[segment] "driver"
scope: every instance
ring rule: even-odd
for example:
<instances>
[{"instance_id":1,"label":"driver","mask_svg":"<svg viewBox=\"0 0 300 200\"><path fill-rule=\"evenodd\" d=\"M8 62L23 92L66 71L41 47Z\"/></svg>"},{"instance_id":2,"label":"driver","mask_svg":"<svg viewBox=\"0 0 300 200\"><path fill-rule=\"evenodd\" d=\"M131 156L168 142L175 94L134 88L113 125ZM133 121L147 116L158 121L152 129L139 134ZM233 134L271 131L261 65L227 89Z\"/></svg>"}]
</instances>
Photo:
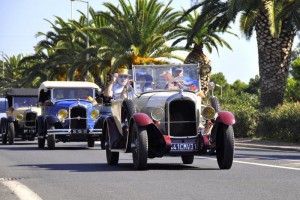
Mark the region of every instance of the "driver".
<instances>
[{"instance_id":1,"label":"driver","mask_svg":"<svg viewBox=\"0 0 300 200\"><path fill-rule=\"evenodd\" d=\"M108 85L104 91L104 97L109 97L115 99L123 99L127 98L132 99L134 95L134 93L132 87L129 82L129 78L130 74L128 73L128 69L123 67L124 68L118 68L118 69L117 73L114 74L114 78L111 80L110 81Z\"/></svg>"}]
</instances>

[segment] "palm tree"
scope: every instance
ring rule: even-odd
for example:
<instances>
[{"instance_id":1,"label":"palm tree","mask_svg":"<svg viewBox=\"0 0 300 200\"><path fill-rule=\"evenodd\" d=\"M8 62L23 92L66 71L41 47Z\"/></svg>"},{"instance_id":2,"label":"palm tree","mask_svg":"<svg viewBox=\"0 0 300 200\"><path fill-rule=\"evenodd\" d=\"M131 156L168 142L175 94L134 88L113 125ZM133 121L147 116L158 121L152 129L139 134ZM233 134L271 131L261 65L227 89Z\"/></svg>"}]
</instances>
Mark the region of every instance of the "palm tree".
<instances>
[{"instance_id":1,"label":"palm tree","mask_svg":"<svg viewBox=\"0 0 300 200\"><path fill-rule=\"evenodd\" d=\"M283 1L263 0L237 0L233 1L211 0L204 0L187 11L187 13L202 6L202 13L205 17L198 20L195 24L194 29L198 29L209 18L213 16L217 16L211 26L220 27L223 29L227 28L230 22L234 22L238 15L241 14L240 22L240 26L247 39L250 39L255 29L258 48L261 97L260 104L261 108L269 107L274 108L279 104L283 104L284 95L290 64L291 50L296 32L300 30L300 13L299 15L300 3L298 0Z\"/></svg>"},{"instance_id":2,"label":"palm tree","mask_svg":"<svg viewBox=\"0 0 300 200\"><path fill-rule=\"evenodd\" d=\"M188 41L185 48L189 49L193 45L192 49L184 61L184 63L189 64L197 64L201 65L199 66L210 65L210 61L203 51L204 46L210 54L214 48L218 53L218 46L224 46L231 50L232 50L231 46L221 37L220 38L220 33L226 33L230 34L237 35L229 31L216 27L211 27L211 22L214 20L207 21L198 29L193 29L198 19L204 17L194 10L193 14L187 14L183 19L188 22L187 26L179 25L179 29L180 35L178 39L173 42L173 45L175 45L182 41ZM208 90L208 85L210 78L210 73L208 74L200 74L201 82L201 87L202 91L206 94ZM209 71L212 69L208 69Z\"/></svg>"},{"instance_id":3,"label":"palm tree","mask_svg":"<svg viewBox=\"0 0 300 200\"><path fill-rule=\"evenodd\" d=\"M34 83L36 82L32 81L28 81L28 77L25 72L29 70L30 70L31 66L29 63L26 63L20 64L20 61L23 57L23 55L19 54L20 55L8 57L6 54L4 57L4 68L0 75L0 85L1 85L0 89L0 93L2 93L2 94L9 89L13 88L30 87L37 87Z\"/></svg>"},{"instance_id":4,"label":"palm tree","mask_svg":"<svg viewBox=\"0 0 300 200\"><path fill-rule=\"evenodd\" d=\"M181 12L173 12L173 8L169 7L172 1L170 0L167 5L158 2L158 0L136 0L134 7L129 0L127 5L124 0L119 0L120 9L112 4L110 3L103 3L108 8L109 12L99 12L99 15L105 18L111 25L106 27L100 28L99 33L106 38L110 42L110 46L105 47L99 51L108 58L112 58L112 70L114 70L121 65L143 64L159 62L156 58L160 57L177 58L179 57L172 55L172 51L182 48L173 47L169 47L166 43L176 38L175 28L176 22Z\"/></svg>"}]
</instances>

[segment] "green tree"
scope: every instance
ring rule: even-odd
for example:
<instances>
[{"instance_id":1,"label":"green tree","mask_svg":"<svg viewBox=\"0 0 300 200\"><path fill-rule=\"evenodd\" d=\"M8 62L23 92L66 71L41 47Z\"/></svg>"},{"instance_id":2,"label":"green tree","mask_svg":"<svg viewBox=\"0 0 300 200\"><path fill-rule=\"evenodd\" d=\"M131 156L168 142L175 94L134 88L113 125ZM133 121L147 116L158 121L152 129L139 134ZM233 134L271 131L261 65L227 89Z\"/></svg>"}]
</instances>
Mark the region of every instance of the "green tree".
<instances>
[{"instance_id":1,"label":"green tree","mask_svg":"<svg viewBox=\"0 0 300 200\"><path fill-rule=\"evenodd\" d=\"M179 30L180 36L172 43L175 45L182 41L186 41L185 49L189 49L190 52L184 61L184 63L189 64L193 63L202 66L206 65L210 65L210 61L204 53L204 47L210 54L214 48L218 53L218 47L226 47L231 50L232 50L231 46L220 36L223 33L231 34L237 36L237 35L225 29L224 30L217 27L212 27L211 22L215 19L207 20L202 26L197 29L193 29L196 25L197 21L203 17L201 14L194 10L193 14L188 14L181 18L182 22L179 26ZM210 74L205 75L201 75L201 87L203 91L208 91L208 84L210 80Z\"/></svg>"},{"instance_id":2,"label":"green tree","mask_svg":"<svg viewBox=\"0 0 300 200\"><path fill-rule=\"evenodd\" d=\"M259 95L259 91L260 79L258 75L256 75L255 78L251 78L249 81L248 87L244 89L244 92L251 94L254 94Z\"/></svg>"},{"instance_id":3,"label":"green tree","mask_svg":"<svg viewBox=\"0 0 300 200\"><path fill-rule=\"evenodd\" d=\"M171 0L165 5L157 1L159 0L136 0L134 7L129 0L127 5L124 0L119 0L120 8L108 2L104 3L109 12L100 11L98 14L107 20L110 24L109 26L100 28L99 33L108 40L110 45L106 48L103 48L98 52L112 58L112 68L113 70L122 65L143 64L160 62L154 58L162 57L173 58L178 58L178 56L173 55L171 52L180 48L170 47L166 43L176 38L176 34L175 29L177 20L181 13L172 10L174 9L170 7Z\"/></svg>"},{"instance_id":4,"label":"green tree","mask_svg":"<svg viewBox=\"0 0 300 200\"><path fill-rule=\"evenodd\" d=\"M240 26L247 39L250 39L255 29L256 32L256 36L258 48L260 81L261 96L260 101L261 108L270 107L275 107L279 104L283 103L284 94L288 75L291 55L291 49L296 32L300 30L300 16L299 12L300 4L300 0L293 0L285 1L281 0L277 1L271 0L229 0L225 1L221 0L205 0L186 11L189 12L202 6L202 15L206 16L199 19L195 24L194 29L200 29L205 23L205 22L213 17L217 16L215 20L212 22L212 26L220 27L224 29L228 27L230 22L234 22L237 17L241 13Z\"/></svg>"}]
</instances>

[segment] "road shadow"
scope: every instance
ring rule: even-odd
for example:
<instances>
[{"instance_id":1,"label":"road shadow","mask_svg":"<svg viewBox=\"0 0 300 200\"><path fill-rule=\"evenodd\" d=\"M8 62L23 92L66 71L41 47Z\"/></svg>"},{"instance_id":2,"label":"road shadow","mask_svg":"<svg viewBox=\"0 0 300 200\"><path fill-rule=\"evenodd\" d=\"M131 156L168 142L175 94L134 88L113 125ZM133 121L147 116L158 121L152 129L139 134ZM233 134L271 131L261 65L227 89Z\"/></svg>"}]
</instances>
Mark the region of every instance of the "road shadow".
<instances>
[{"instance_id":1,"label":"road shadow","mask_svg":"<svg viewBox=\"0 0 300 200\"><path fill-rule=\"evenodd\" d=\"M27 164L19 165L15 165L18 167L23 167L38 168L48 170L62 171L79 172L91 172L124 171L137 171L139 170L135 170L132 163L121 163L117 165L109 165L106 163L74 163L70 164L35 164L25 165ZM147 169L146 170L138 171L140 172L152 170L177 170L175 171L182 170L219 170L219 168L201 168L190 165L179 164L179 163L175 164L157 163L151 163L147 165Z\"/></svg>"}]
</instances>

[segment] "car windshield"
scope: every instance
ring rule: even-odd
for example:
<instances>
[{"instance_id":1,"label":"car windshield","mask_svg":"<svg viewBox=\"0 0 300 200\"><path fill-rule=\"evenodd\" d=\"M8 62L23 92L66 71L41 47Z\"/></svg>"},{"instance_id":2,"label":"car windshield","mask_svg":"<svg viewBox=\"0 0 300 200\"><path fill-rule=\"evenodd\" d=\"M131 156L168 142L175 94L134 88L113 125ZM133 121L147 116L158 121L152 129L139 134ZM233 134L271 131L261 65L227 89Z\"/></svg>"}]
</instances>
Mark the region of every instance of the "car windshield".
<instances>
[{"instance_id":1,"label":"car windshield","mask_svg":"<svg viewBox=\"0 0 300 200\"><path fill-rule=\"evenodd\" d=\"M23 107L33 106L37 106L38 98L36 97L13 97L13 106L14 108Z\"/></svg>"},{"instance_id":2,"label":"car windshield","mask_svg":"<svg viewBox=\"0 0 300 200\"><path fill-rule=\"evenodd\" d=\"M133 80L135 93L140 93L150 91L160 91L164 90L168 91L171 90L178 90L181 88L185 90L195 91L195 92L199 91L199 76L197 72L197 65L193 64L185 65L179 64L181 65L137 65L133 66Z\"/></svg>"},{"instance_id":3,"label":"car windshield","mask_svg":"<svg viewBox=\"0 0 300 200\"><path fill-rule=\"evenodd\" d=\"M94 89L92 88L54 88L53 91L53 99L57 100L70 99L80 99L89 100L93 99L94 95Z\"/></svg>"}]
</instances>

